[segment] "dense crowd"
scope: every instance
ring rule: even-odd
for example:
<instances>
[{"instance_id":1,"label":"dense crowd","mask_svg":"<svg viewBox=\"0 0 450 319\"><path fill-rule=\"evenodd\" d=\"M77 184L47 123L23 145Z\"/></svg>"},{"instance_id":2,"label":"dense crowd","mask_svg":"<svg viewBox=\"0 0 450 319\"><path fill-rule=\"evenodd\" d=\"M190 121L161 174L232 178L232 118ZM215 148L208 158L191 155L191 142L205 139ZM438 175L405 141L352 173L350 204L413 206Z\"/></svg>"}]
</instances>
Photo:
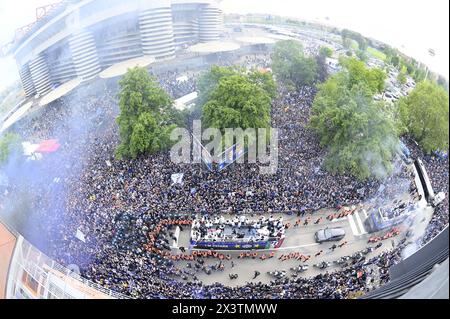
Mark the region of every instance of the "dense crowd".
<instances>
[{"instance_id":1,"label":"dense crowd","mask_svg":"<svg viewBox=\"0 0 450 319\"><path fill-rule=\"evenodd\" d=\"M275 212L303 214L311 213L320 209L354 204L380 193L380 181L359 182L351 176L331 174L322 169L325 153L314 134L307 128L311 105L316 92L314 88L305 87L296 92L287 92L282 86L272 108L272 126L279 128L279 158L278 171L273 175L259 175L257 164L239 164L220 173L210 172L200 165L173 164L167 152L131 160L117 160L114 155L118 140L117 126L114 120L118 113L117 98L113 92L117 83L101 83L80 89L46 108L33 119L24 121L14 128L26 140L37 141L50 138L58 138L63 146L57 153L48 155L40 162L28 162L26 168L11 168L11 185L6 195L13 224L39 248L63 265L77 264L86 278L128 296L143 298L347 298L351 293L369 290L370 275L365 270L370 265L376 265L380 275L380 284L389 280L387 269L399 259L402 245L373 258L338 271L325 273L311 278L277 279L269 284L251 283L236 287L229 287L222 283L205 286L196 277L197 270L218 271L224 269L221 262L207 266L202 258L183 270L169 255L169 242L175 226L173 222L161 223L161 221L192 220L196 214L215 216L225 213L246 213L255 214ZM446 203L437 208L425 239L428 240L448 223L448 159L444 162L415 152L423 158L435 187L446 192ZM174 99L195 91L195 78L191 76L181 82L177 73L156 74L160 83ZM266 55L245 57L240 63L247 66L270 66ZM409 188L410 176L399 169L397 174L387 180L396 185L399 177ZM184 173L182 185L171 185L171 173ZM85 235L84 241L74 237L78 230ZM149 234L153 234L152 245L149 249ZM386 187L386 195L392 188Z\"/></svg>"},{"instance_id":2,"label":"dense crowd","mask_svg":"<svg viewBox=\"0 0 450 319\"><path fill-rule=\"evenodd\" d=\"M444 200L440 204L435 207L433 216L426 230L426 232L420 243L422 245L428 242L443 230L448 225L449 221L449 161L448 156L443 157L435 154L425 154L419 146L413 139L407 137L403 139L411 152L413 158L421 158L425 166L433 188L434 193L444 192L445 196Z\"/></svg>"}]
</instances>

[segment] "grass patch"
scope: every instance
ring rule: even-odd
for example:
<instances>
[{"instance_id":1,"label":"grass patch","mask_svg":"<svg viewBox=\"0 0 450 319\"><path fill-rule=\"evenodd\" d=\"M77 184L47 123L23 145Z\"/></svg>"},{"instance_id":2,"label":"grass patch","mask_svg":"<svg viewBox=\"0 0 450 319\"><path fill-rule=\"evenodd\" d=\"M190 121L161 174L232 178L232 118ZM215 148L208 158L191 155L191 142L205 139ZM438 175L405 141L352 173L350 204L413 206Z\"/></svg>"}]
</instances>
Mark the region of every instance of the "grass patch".
<instances>
[{"instance_id":1,"label":"grass patch","mask_svg":"<svg viewBox=\"0 0 450 319\"><path fill-rule=\"evenodd\" d=\"M386 55L382 52L372 47L368 47L367 50L368 53L373 57L381 60L384 61L386 60Z\"/></svg>"}]
</instances>

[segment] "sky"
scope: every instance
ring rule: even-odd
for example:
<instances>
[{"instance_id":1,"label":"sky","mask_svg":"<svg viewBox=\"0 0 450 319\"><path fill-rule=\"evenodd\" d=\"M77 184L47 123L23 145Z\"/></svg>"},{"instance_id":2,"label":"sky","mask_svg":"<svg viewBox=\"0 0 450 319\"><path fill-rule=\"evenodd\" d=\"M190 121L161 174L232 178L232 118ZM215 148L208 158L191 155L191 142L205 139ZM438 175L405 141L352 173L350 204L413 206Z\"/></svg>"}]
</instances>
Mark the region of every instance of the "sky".
<instances>
[{"instance_id":1,"label":"sky","mask_svg":"<svg viewBox=\"0 0 450 319\"><path fill-rule=\"evenodd\" d=\"M347 28L389 44L409 55L426 64L433 70L449 79L449 0L443 0L309 0L222 0L221 7L225 13L263 13L286 16L318 22L342 28ZM9 41L14 36L14 30L35 20L35 7L57 2L57 0L0 0L0 45ZM9 58L0 58L0 90L18 78L17 68L13 59ZM434 57L429 56L428 51L431 47L436 53Z\"/></svg>"}]
</instances>

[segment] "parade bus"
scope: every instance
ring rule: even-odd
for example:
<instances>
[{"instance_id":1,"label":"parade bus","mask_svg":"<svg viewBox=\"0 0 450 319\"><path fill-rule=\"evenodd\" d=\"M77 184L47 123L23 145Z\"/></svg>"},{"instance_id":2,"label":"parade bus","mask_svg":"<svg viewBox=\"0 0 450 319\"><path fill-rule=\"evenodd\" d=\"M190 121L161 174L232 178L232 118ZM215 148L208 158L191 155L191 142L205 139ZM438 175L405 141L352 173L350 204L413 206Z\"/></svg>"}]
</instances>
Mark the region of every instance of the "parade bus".
<instances>
[{"instance_id":1,"label":"parade bus","mask_svg":"<svg viewBox=\"0 0 450 319\"><path fill-rule=\"evenodd\" d=\"M280 247L284 240L284 224L281 229L277 230L275 236L265 235L261 235L261 230L251 225L243 224L238 226L236 225L214 224L208 228L207 233L213 233L219 231L220 235L213 238L202 235L203 236L194 235L193 230L191 233L190 248L199 249L235 250L269 249L275 249Z\"/></svg>"},{"instance_id":2,"label":"parade bus","mask_svg":"<svg viewBox=\"0 0 450 319\"><path fill-rule=\"evenodd\" d=\"M231 240L221 240L217 241L207 240L195 240L191 239L191 248L204 249L230 250L242 250L265 249L274 249L278 248L283 244L284 238L275 237L271 237L266 240L258 241L246 240L246 238Z\"/></svg>"},{"instance_id":3,"label":"parade bus","mask_svg":"<svg viewBox=\"0 0 450 319\"><path fill-rule=\"evenodd\" d=\"M364 222L365 229L370 233L376 232L382 230L391 228L400 224L407 221L408 219L415 210L416 209L415 204L412 204L399 211L393 212L396 210L392 208L380 207L377 209L372 210L367 218Z\"/></svg>"}]
</instances>

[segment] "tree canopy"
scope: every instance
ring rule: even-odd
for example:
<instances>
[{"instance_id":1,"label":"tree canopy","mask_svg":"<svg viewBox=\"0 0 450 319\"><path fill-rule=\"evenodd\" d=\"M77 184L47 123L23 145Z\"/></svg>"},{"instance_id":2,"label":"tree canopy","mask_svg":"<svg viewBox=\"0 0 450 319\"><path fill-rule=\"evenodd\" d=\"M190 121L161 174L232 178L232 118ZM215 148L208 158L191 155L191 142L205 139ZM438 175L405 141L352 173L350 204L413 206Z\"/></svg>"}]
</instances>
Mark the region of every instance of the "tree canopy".
<instances>
[{"instance_id":1,"label":"tree canopy","mask_svg":"<svg viewBox=\"0 0 450 319\"><path fill-rule=\"evenodd\" d=\"M119 126L120 144L117 150L118 157L130 157L135 158L142 154L149 154L166 149L170 146L170 132L175 127L175 123L181 119L173 107L173 101L169 96L158 84L154 78L150 76L145 68L140 68L136 67L129 70L119 82L121 89L119 96L119 101L120 113L117 120Z\"/></svg>"},{"instance_id":2,"label":"tree canopy","mask_svg":"<svg viewBox=\"0 0 450 319\"><path fill-rule=\"evenodd\" d=\"M340 64L347 70L349 77L348 87L350 88L358 84L362 84L366 85L369 89L372 95L378 93L382 93L384 90L386 77L387 77L386 73L380 68L373 68L371 69L367 68L364 62L353 58L341 58Z\"/></svg>"},{"instance_id":3,"label":"tree canopy","mask_svg":"<svg viewBox=\"0 0 450 319\"><path fill-rule=\"evenodd\" d=\"M406 72L405 74L404 70L402 70L398 73L397 80L398 82L403 85L404 84L407 82Z\"/></svg>"},{"instance_id":4,"label":"tree canopy","mask_svg":"<svg viewBox=\"0 0 450 319\"><path fill-rule=\"evenodd\" d=\"M401 120L409 133L413 136L426 152L431 152L437 150L448 150L449 144L449 96L445 89L438 85L429 81L425 81L419 83L407 96L400 99L398 104L399 106Z\"/></svg>"},{"instance_id":5,"label":"tree canopy","mask_svg":"<svg viewBox=\"0 0 450 319\"><path fill-rule=\"evenodd\" d=\"M275 46L272 56L272 68L278 80L282 82L287 86L293 88L299 88L305 85L312 85L317 77L317 63L314 57L309 57L304 55L302 46L299 42L292 40L288 40L284 41L279 41Z\"/></svg>"},{"instance_id":6,"label":"tree canopy","mask_svg":"<svg viewBox=\"0 0 450 319\"><path fill-rule=\"evenodd\" d=\"M375 85L371 83L373 75L366 68L362 68L359 63L348 63L344 66L350 68L336 74L320 85L313 104L310 126L318 135L321 145L328 148L328 153L325 163L325 168L331 172L342 173L349 173L361 180L372 178L382 179L392 170L391 161L398 148L398 138L393 121L383 112L383 108L373 101L373 97Z\"/></svg>"},{"instance_id":7,"label":"tree canopy","mask_svg":"<svg viewBox=\"0 0 450 319\"><path fill-rule=\"evenodd\" d=\"M356 40L355 41L357 42L359 50L364 51L367 49L368 45L368 40L363 36L359 33L347 29L343 29L341 32L342 41L343 41L345 47L350 48L351 45L349 45L344 43L350 39Z\"/></svg>"},{"instance_id":8,"label":"tree canopy","mask_svg":"<svg viewBox=\"0 0 450 319\"><path fill-rule=\"evenodd\" d=\"M20 149L20 138L17 134L9 132L0 137L0 165L4 165L9 159L12 154Z\"/></svg>"},{"instance_id":9,"label":"tree canopy","mask_svg":"<svg viewBox=\"0 0 450 319\"><path fill-rule=\"evenodd\" d=\"M265 128L269 127L270 121L270 113L271 99L269 95L261 86L256 83L252 82L250 78L243 75L236 74L231 76L222 78L214 91L210 94L210 99L203 107L203 121L207 126L221 129L228 128Z\"/></svg>"},{"instance_id":10,"label":"tree canopy","mask_svg":"<svg viewBox=\"0 0 450 319\"><path fill-rule=\"evenodd\" d=\"M333 54L333 50L330 48L326 46L321 46L323 47L320 47L319 51L319 55L321 56L330 58Z\"/></svg>"},{"instance_id":11,"label":"tree canopy","mask_svg":"<svg viewBox=\"0 0 450 319\"><path fill-rule=\"evenodd\" d=\"M220 80L225 77L237 74L241 72L238 68L234 67L222 67L214 65L207 71L202 73L198 80L198 87L199 95L197 101L198 101L198 105L202 106L210 99L210 95L218 85Z\"/></svg>"},{"instance_id":12,"label":"tree canopy","mask_svg":"<svg viewBox=\"0 0 450 319\"><path fill-rule=\"evenodd\" d=\"M224 67L213 65L208 71L203 73L199 78L198 83L199 98L197 104L201 106L205 104L211 99L211 95L217 87L221 79L235 75L239 75L247 77L249 81L261 87L271 98L275 98L277 92L277 88L272 73L268 72L264 72L256 69L247 70L243 68L235 67Z\"/></svg>"}]
</instances>

